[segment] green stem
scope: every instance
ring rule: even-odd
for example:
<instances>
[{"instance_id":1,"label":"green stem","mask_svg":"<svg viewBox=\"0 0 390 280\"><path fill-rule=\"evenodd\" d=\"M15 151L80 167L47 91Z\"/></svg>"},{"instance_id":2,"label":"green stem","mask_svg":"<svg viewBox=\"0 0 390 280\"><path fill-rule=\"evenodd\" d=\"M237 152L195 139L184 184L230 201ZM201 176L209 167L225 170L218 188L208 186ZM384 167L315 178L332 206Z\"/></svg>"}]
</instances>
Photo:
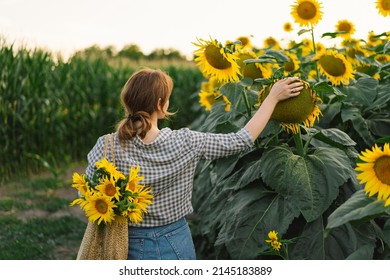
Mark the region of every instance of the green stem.
<instances>
[{"instance_id":1,"label":"green stem","mask_svg":"<svg viewBox=\"0 0 390 280\"><path fill-rule=\"evenodd\" d=\"M310 31L312 40L313 48L313 52L315 56L316 54L316 47L314 35L314 28L315 27L311 26ZM319 64L315 63L316 72L317 76L317 81L319 81L319 72L318 65Z\"/></svg>"},{"instance_id":2,"label":"green stem","mask_svg":"<svg viewBox=\"0 0 390 280\"><path fill-rule=\"evenodd\" d=\"M305 154L305 153L302 140L300 128L298 128L298 133L294 134L293 135L294 141L297 149L298 155L302 156L302 158Z\"/></svg>"},{"instance_id":3,"label":"green stem","mask_svg":"<svg viewBox=\"0 0 390 280\"><path fill-rule=\"evenodd\" d=\"M249 119L252 117L251 110L247 96L246 90L245 89L241 92L243 92L243 96L247 112L248 116L248 120Z\"/></svg>"}]
</instances>

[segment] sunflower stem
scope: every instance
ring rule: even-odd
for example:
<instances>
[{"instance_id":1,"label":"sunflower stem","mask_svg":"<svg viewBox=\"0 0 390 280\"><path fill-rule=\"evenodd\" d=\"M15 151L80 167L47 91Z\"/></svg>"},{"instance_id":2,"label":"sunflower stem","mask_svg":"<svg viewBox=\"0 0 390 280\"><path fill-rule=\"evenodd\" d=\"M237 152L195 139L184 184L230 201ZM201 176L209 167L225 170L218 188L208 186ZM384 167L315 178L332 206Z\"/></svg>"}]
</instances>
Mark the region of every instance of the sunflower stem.
<instances>
[{"instance_id":1,"label":"sunflower stem","mask_svg":"<svg viewBox=\"0 0 390 280\"><path fill-rule=\"evenodd\" d=\"M249 120L252 116L251 110L247 96L247 93L245 89L241 92L243 92L243 96L247 112L248 116L248 118Z\"/></svg>"},{"instance_id":2,"label":"sunflower stem","mask_svg":"<svg viewBox=\"0 0 390 280\"><path fill-rule=\"evenodd\" d=\"M312 40L313 48L313 52L315 56L317 51L316 47L314 35L314 28L311 24L310 32ZM317 81L319 81L319 71L317 63L315 63L316 73L317 77Z\"/></svg>"},{"instance_id":3,"label":"sunflower stem","mask_svg":"<svg viewBox=\"0 0 390 280\"><path fill-rule=\"evenodd\" d=\"M302 156L302 158L305 154L305 153L304 149L301 135L301 131L299 127L298 128L298 132L294 134L293 135L294 141L297 149L298 155Z\"/></svg>"}]
</instances>

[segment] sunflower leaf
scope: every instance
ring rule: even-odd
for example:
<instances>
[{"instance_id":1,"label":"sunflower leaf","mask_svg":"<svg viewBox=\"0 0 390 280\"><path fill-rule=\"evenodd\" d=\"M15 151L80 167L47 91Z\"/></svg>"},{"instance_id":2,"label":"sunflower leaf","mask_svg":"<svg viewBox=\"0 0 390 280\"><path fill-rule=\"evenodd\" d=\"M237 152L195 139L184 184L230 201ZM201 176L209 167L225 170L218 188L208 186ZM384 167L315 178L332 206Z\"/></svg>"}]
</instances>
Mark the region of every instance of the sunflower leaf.
<instances>
[{"instance_id":1,"label":"sunflower leaf","mask_svg":"<svg viewBox=\"0 0 390 280\"><path fill-rule=\"evenodd\" d=\"M290 58L285 54L282 51L269 49L267 51L266 49L266 54L269 55L273 56L279 63L282 63L290 61Z\"/></svg>"},{"instance_id":2,"label":"sunflower leaf","mask_svg":"<svg viewBox=\"0 0 390 280\"><path fill-rule=\"evenodd\" d=\"M318 130L315 128L306 128L306 130L310 133L315 135L313 137L325 143L335 147L340 148L355 146L356 142L351 139L349 135L342 131L336 128L322 129Z\"/></svg>"},{"instance_id":3,"label":"sunflower leaf","mask_svg":"<svg viewBox=\"0 0 390 280\"><path fill-rule=\"evenodd\" d=\"M350 103L344 102L343 107L341 111L341 117L343 122L346 122L351 121L353 127L362 139L368 146L372 146L372 145L375 141L375 140L372 134L369 129L367 121L363 117L359 109Z\"/></svg>"},{"instance_id":4,"label":"sunflower leaf","mask_svg":"<svg viewBox=\"0 0 390 280\"><path fill-rule=\"evenodd\" d=\"M356 221L370 219L377 216L386 215L390 216L390 207L385 207L384 202L371 197L371 198L366 195L364 190L360 190L355 192L351 197L332 213L328 218L328 223L326 227L327 233L331 230L346 223Z\"/></svg>"},{"instance_id":5,"label":"sunflower leaf","mask_svg":"<svg viewBox=\"0 0 390 280\"><path fill-rule=\"evenodd\" d=\"M328 37L335 38L339 35L341 34L345 34L348 32L342 31L338 31L336 32L327 32L322 34L321 38Z\"/></svg>"},{"instance_id":6,"label":"sunflower leaf","mask_svg":"<svg viewBox=\"0 0 390 280\"><path fill-rule=\"evenodd\" d=\"M294 154L287 145L283 145L269 149L263 155L261 159L261 174L264 182L287 199L296 207L300 210L304 217L309 222L315 220L326 210L339 194L339 187L350 178L355 175L348 158L346 154L335 148L320 147L315 150L313 154L309 154L303 157Z\"/></svg>"},{"instance_id":7,"label":"sunflower leaf","mask_svg":"<svg viewBox=\"0 0 390 280\"><path fill-rule=\"evenodd\" d=\"M300 30L299 30L297 34L298 34L298 36L302 35L303 34L311 31L311 29L302 29Z\"/></svg>"},{"instance_id":8,"label":"sunflower leaf","mask_svg":"<svg viewBox=\"0 0 390 280\"><path fill-rule=\"evenodd\" d=\"M298 239L297 243L292 245L290 252L291 259L303 259L316 260L329 259L334 260L347 259L372 259L376 240L373 236L373 228L371 224L367 224L363 225L357 229L350 225L349 223L337 228L324 238L324 222L323 217L319 217L318 219L305 225L301 234L300 239Z\"/></svg>"},{"instance_id":9,"label":"sunflower leaf","mask_svg":"<svg viewBox=\"0 0 390 280\"><path fill-rule=\"evenodd\" d=\"M235 259L254 259L258 256L259 252L267 249L265 242L267 238L267 233L271 230L277 230L281 237L287 231L288 227L299 213L296 208L289 203L290 202L274 192L268 191L256 184L252 184L234 195L227 202L225 207L223 224L215 244L217 246L225 246L231 257Z\"/></svg>"}]
</instances>

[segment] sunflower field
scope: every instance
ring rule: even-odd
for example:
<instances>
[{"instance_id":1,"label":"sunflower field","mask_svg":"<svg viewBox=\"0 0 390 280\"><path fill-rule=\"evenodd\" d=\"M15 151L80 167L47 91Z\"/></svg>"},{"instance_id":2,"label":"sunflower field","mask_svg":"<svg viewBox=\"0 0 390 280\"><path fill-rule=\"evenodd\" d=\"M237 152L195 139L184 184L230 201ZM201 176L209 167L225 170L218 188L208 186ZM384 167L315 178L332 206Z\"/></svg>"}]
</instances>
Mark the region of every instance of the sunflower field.
<instances>
[{"instance_id":1,"label":"sunflower field","mask_svg":"<svg viewBox=\"0 0 390 280\"><path fill-rule=\"evenodd\" d=\"M214 38L198 39L195 45L194 59L204 76L199 95L199 101L206 113L197 124L199 130L213 132L239 131L259 107L275 81L290 76L297 76L305 85L299 96L280 102L265 129L255 143L255 147L248 152L218 160L204 162L196 171L194 202L197 218L193 223L193 233L199 258L240 259L390 259L390 31L381 34L369 33L365 39L354 37L355 26L347 20L339 20L334 32L324 33L322 37L338 38L343 43L327 46L314 40L315 28L322 18L322 4L315 0L296 0L291 7L291 17L300 27L298 34L302 40L292 41L284 49L273 36L266 39L263 47L252 46L250 37L240 37L223 43ZM375 3L379 16L390 16L390 1L380 0ZM284 27L287 32L291 31L292 23L286 23Z\"/></svg>"}]
</instances>

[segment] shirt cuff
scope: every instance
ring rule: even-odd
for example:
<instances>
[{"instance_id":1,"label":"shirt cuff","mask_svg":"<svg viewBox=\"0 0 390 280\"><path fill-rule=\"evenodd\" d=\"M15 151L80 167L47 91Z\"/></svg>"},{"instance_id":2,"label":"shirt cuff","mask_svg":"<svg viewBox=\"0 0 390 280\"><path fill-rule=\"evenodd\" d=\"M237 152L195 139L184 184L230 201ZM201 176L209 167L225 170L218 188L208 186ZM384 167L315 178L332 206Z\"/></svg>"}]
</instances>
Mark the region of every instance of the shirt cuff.
<instances>
[{"instance_id":1,"label":"shirt cuff","mask_svg":"<svg viewBox=\"0 0 390 280\"><path fill-rule=\"evenodd\" d=\"M254 141L251 134L250 133L247 128L244 127L237 132L237 136L239 136L248 147L252 147L254 145Z\"/></svg>"}]
</instances>

